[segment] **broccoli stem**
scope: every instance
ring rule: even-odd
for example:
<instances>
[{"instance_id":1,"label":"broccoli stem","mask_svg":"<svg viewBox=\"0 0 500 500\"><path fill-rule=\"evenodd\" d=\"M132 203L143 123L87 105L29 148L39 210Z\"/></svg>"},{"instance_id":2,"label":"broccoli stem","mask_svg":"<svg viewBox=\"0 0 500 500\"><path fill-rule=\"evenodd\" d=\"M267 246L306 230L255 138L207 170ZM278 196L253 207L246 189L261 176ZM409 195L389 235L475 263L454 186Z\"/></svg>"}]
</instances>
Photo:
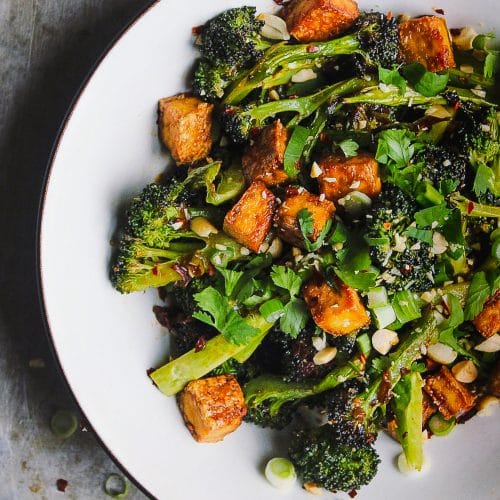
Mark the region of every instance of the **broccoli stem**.
<instances>
[{"instance_id":1,"label":"broccoli stem","mask_svg":"<svg viewBox=\"0 0 500 500\"><path fill-rule=\"evenodd\" d=\"M457 192L451 194L449 200L452 205L460 210L461 214L466 217L485 217L500 218L500 207L488 205L472 201L459 193Z\"/></svg>"},{"instance_id":2,"label":"broccoli stem","mask_svg":"<svg viewBox=\"0 0 500 500\"><path fill-rule=\"evenodd\" d=\"M394 411L397 424L397 434L403 449L408 466L412 469L420 471L423 465L422 415L423 411L423 398L422 389L424 384L420 373L411 371L408 375L404 376L394 389L395 397Z\"/></svg>"},{"instance_id":3,"label":"broccoli stem","mask_svg":"<svg viewBox=\"0 0 500 500\"><path fill-rule=\"evenodd\" d=\"M318 140L326 125L327 121L327 117L326 110L321 106L316 112L315 116L311 124L308 128L309 130L309 135L306 142L305 146L303 150L302 156L305 162L309 162L312 152Z\"/></svg>"},{"instance_id":4,"label":"broccoli stem","mask_svg":"<svg viewBox=\"0 0 500 500\"><path fill-rule=\"evenodd\" d=\"M482 75L475 73L466 73L455 68L453 68L448 70L449 74L449 82L455 85L463 87L468 87L472 88L478 85L486 89L494 88L495 84L495 79L491 78L486 78Z\"/></svg>"},{"instance_id":5,"label":"broccoli stem","mask_svg":"<svg viewBox=\"0 0 500 500\"><path fill-rule=\"evenodd\" d=\"M275 74L281 67L284 71L276 81L287 83L282 78L290 78L297 72L306 67L311 67L311 61L323 60L329 57L352 54L360 51L360 43L355 35L348 35L331 41L307 44L290 45L286 43L278 43L269 48L261 60L252 68L241 76L231 87L224 100L224 104L238 104L252 91L263 86L269 88ZM287 76L283 77L286 72Z\"/></svg>"},{"instance_id":6,"label":"broccoli stem","mask_svg":"<svg viewBox=\"0 0 500 500\"><path fill-rule=\"evenodd\" d=\"M220 334L208 341L203 349L197 353L194 349L154 371L150 376L161 392L168 396L174 395L181 391L188 382L202 377L229 359L244 351L248 354L250 347L254 350L262 341L273 325L264 320L261 315L252 315L247 318L248 324L260 330L248 344L236 345L229 342Z\"/></svg>"}]
</instances>

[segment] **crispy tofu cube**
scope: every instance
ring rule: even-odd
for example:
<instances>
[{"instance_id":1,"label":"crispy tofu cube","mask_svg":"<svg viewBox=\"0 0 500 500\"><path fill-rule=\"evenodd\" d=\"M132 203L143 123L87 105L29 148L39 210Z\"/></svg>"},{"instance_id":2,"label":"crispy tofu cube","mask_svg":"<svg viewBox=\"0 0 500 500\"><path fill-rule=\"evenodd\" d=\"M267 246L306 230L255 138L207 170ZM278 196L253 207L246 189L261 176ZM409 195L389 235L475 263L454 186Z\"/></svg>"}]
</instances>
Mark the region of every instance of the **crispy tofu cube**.
<instances>
[{"instance_id":1,"label":"crispy tofu cube","mask_svg":"<svg viewBox=\"0 0 500 500\"><path fill-rule=\"evenodd\" d=\"M455 379L452 373L444 364L437 373L430 376L426 379L424 388L425 392L429 395L440 412L446 420L459 416L467 412L473 408L476 402L476 397L467 387Z\"/></svg>"},{"instance_id":2,"label":"crispy tofu cube","mask_svg":"<svg viewBox=\"0 0 500 500\"><path fill-rule=\"evenodd\" d=\"M312 280L307 283L303 290L303 296L311 312L314 322L326 332L336 336L351 334L366 326L370 323L370 318L356 290L348 286L340 280L337 280L337 289L332 288L321 276L315 276Z\"/></svg>"},{"instance_id":3,"label":"crispy tofu cube","mask_svg":"<svg viewBox=\"0 0 500 500\"><path fill-rule=\"evenodd\" d=\"M269 231L272 225L275 207L275 196L266 186L262 181L254 181L243 194L240 199L225 216L223 227L224 231L238 242L254 252L258 252L260 247Z\"/></svg>"},{"instance_id":4,"label":"crispy tofu cube","mask_svg":"<svg viewBox=\"0 0 500 500\"><path fill-rule=\"evenodd\" d=\"M500 332L500 290L497 290L495 294L486 301L481 312L473 321L474 326L483 337L488 338Z\"/></svg>"},{"instance_id":5,"label":"crispy tofu cube","mask_svg":"<svg viewBox=\"0 0 500 500\"><path fill-rule=\"evenodd\" d=\"M488 393L496 397L500 398L500 358L496 364L490 376L487 387Z\"/></svg>"},{"instance_id":6,"label":"crispy tofu cube","mask_svg":"<svg viewBox=\"0 0 500 500\"><path fill-rule=\"evenodd\" d=\"M324 41L338 35L350 27L359 16L358 4L352 0L292 0L283 10L281 14L287 25L289 33L298 41L307 43L317 41Z\"/></svg>"},{"instance_id":7,"label":"crispy tofu cube","mask_svg":"<svg viewBox=\"0 0 500 500\"><path fill-rule=\"evenodd\" d=\"M256 180L261 180L268 186L272 186L281 184L290 180L283 167L284 157L289 135L286 126L285 128L279 119L263 129L257 139L246 147L242 160L242 167L245 178L248 184Z\"/></svg>"},{"instance_id":8,"label":"crispy tofu cube","mask_svg":"<svg viewBox=\"0 0 500 500\"><path fill-rule=\"evenodd\" d=\"M184 94L180 94L172 97L160 99L158 108L159 116L159 131L162 142L170 151L173 158L178 165L194 163L207 157L212 147L212 117L213 105L202 101L197 98Z\"/></svg>"},{"instance_id":9,"label":"crispy tofu cube","mask_svg":"<svg viewBox=\"0 0 500 500\"><path fill-rule=\"evenodd\" d=\"M437 412L437 409L429 395L427 393L423 392L422 425L425 426L427 422L433 414Z\"/></svg>"},{"instance_id":10,"label":"crispy tofu cube","mask_svg":"<svg viewBox=\"0 0 500 500\"><path fill-rule=\"evenodd\" d=\"M196 441L210 443L222 440L225 436L238 428L247 412L243 393L235 377L231 375L221 375L219 376L196 380L188 383L180 395L179 404L186 425Z\"/></svg>"},{"instance_id":11,"label":"crispy tofu cube","mask_svg":"<svg viewBox=\"0 0 500 500\"><path fill-rule=\"evenodd\" d=\"M328 200L336 201L354 190L362 192L370 197L375 197L380 193L382 186L379 174L379 168L378 163L373 156L367 153L361 153L354 157L347 158L342 154L334 154L326 156L318 162L321 172L318 178L320 192L324 194Z\"/></svg>"},{"instance_id":12,"label":"crispy tofu cube","mask_svg":"<svg viewBox=\"0 0 500 500\"><path fill-rule=\"evenodd\" d=\"M289 188L287 192L287 197L277 211L276 218L279 234L282 239L293 245L299 246L303 246L303 236L298 222L297 215L302 209L306 209L311 213L313 220L313 230L309 237L314 243L325 226L335 212L335 207L332 202L310 193L304 189Z\"/></svg>"},{"instance_id":13,"label":"crispy tofu cube","mask_svg":"<svg viewBox=\"0 0 500 500\"><path fill-rule=\"evenodd\" d=\"M445 19L435 16L424 16L418 18L410 19L399 24L398 28L400 38L401 56L404 62L408 63L418 62L425 66L429 71L438 72L455 67L455 63L451 40Z\"/></svg>"}]
</instances>

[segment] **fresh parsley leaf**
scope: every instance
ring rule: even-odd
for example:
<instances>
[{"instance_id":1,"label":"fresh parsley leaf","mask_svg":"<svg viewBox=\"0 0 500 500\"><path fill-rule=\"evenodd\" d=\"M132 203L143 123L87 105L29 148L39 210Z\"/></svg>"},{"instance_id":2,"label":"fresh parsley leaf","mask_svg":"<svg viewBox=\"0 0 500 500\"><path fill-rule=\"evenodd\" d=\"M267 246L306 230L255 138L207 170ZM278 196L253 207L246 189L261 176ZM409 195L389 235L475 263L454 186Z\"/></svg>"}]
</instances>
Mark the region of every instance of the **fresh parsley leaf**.
<instances>
[{"instance_id":1,"label":"fresh parsley leaf","mask_svg":"<svg viewBox=\"0 0 500 500\"><path fill-rule=\"evenodd\" d=\"M306 208L302 208L297 215L297 219L301 232L303 236L305 249L309 252L313 252L319 249L322 245L327 235L331 228L332 223L331 219L329 219L314 242L311 242L309 238L314 233L314 221L312 213Z\"/></svg>"},{"instance_id":2,"label":"fresh parsley leaf","mask_svg":"<svg viewBox=\"0 0 500 500\"><path fill-rule=\"evenodd\" d=\"M224 280L224 285L225 295L228 297L232 297L234 291L241 279L244 274L244 272L225 269L220 267L216 267L217 271L223 276Z\"/></svg>"},{"instance_id":3,"label":"fresh parsley leaf","mask_svg":"<svg viewBox=\"0 0 500 500\"><path fill-rule=\"evenodd\" d=\"M296 126L293 131L284 154L284 169L287 175L293 180L298 175L298 166L309 135L309 131L307 128L300 126Z\"/></svg>"},{"instance_id":4,"label":"fresh parsley leaf","mask_svg":"<svg viewBox=\"0 0 500 500\"><path fill-rule=\"evenodd\" d=\"M402 69L403 75L409 83L411 83L416 91L427 97L431 97L435 96L444 90L447 85L449 77L449 73L447 72L441 74L429 72L421 63L415 62Z\"/></svg>"},{"instance_id":5,"label":"fresh parsley leaf","mask_svg":"<svg viewBox=\"0 0 500 500\"><path fill-rule=\"evenodd\" d=\"M483 73L485 78L492 78L496 74L500 72L500 52L491 50L487 54L484 63Z\"/></svg>"},{"instance_id":6,"label":"fresh parsley leaf","mask_svg":"<svg viewBox=\"0 0 500 500\"><path fill-rule=\"evenodd\" d=\"M376 160L387 165L392 160L398 166L403 167L408 165L415 151L414 145L411 143L414 138L413 133L403 129L396 129L392 130L386 130L381 133L378 140L378 144L376 154Z\"/></svg>"},{"instance_id":7,"label":"fresh parsley leaf","mask_svg":"<svg viewBox=\"0 0 500 500\"><path fill-rule=\"evenodd\" d=\"M221 295L219 291L212 287L208 287L193 296L201 311L194 311L193 317L217 329L227 341L237 345L247 344L251 338L258 333L258 329L248 324L231 306L227 298Z\"/></svg>"},{"instance_id":8,"label":"fresh parsley leaf","mask_svg":"<svg viewBox=\"0 0 500 500\"><path fill-rule=\"evenodd\" d=\"M285 305L283 314L280 319L280 329L285 333L294 338L298 336L305 326L309 318L309 313L306 305L304 301L293 297L292 300Z\"/></svg>"},{"instance_id":9,"label":"fresh parsley leaf","mask_svg":"<svg viewBox=\"0 0 500 500\"><path fill-rule=\"evenodd\" d=\"M438 188L439 192L444 196L446 196L450 194L455 191L459 184L459 180L445 179L440 181L439 180Z\"/></svg>"},{"instance_id":10,"label":"fresh parsley leaf","mask_svg":"<svg viewBox=\"0 0 500 500\"><path fill-rule=\"evenodd\" d=\"M295 296L299 293L302 283L302 279L296 272L289 268L283 266L273 265L271 272L271 279L275 285L288 291L291 297Z\"/></svg>"},{"instance_id":11,"label":"fresh parsley leaf","mask_svg":"<svg viewBox=\"0 0 500 500\"><path fill-rule=\"evenodd\" d=\"M414 226L409 226L403 233L403 235L413 238L431 245L433 244L432 231L425 229L419 229Z\"/></svg>"},{"instance_id":12,"label":"fresh parsley leaf","mask_svg":"<svg viewBox=\"0 0 500 500\"><path fill-rule=\"evenodd\" d=\"M407 85L405 79L402 77L397 68L393 68L392 70L386 69L380 66L379 65L378 71L379 81L385 84L389 85L393 85L399 88L403 95L406 91Z\"/></svg>"},{"instance_id":13,"label":"fresh parsley leaf","mask_svg":"<svg viewBox=\"0 0 500 500\"><path fill-rule=\"evenodd\" d=\"M490 287L486 278L485 272L481 271L474 274L471 281L464 310L465 320L473 320L481 311L485 302L491 293Z\"/></svg>"},{"instance_id":14,"label":"fresh parsley leaf","mask_svg":"<svg viewBox=\"0 0 500 500\"><path fill-rule=\"evenodd\" d=\"M474 180L473 189L476 195L481 195L492 189L495 178L493 170L487 166L483 163L479 163Z\"/></svg>"},{"instance_id":15,"label":"fresh parsley leaf","mask_svg":"<svg viewBox=\"0 0 500 500\"><path fill-rule=\"evenodd\" d=\"M451 213L451 208L450 210L445 204L425 208L415 213L415 220L418 227L437 227L443 225L447 220Z\"/></svg>"},{"instance_id":16,"label":"fresh parsley leaf","mask_svg":"<svg viewBox=\"0 0 500 500\"><path fill-rule=\"evenodd\" d=\"M338 145L344 154L346 158L352 157L356 156L360 145L353 140L351 139L346 139L341 142Z\"/></svg>"},{"instance_id":17,"label":"fresh parsley leaf","mask_svg":"<svg viewBox=\"0 0 500 500\"><path fill-rule=\"evenodd\" d=\"M339 268L335 268L335 273L342 281L348 285L361 291L367 291L371 288L375 286L376 280L378 276L378 271L373 270L353 271L346 269Z\"/></svg>"},{"instance_id":18,"label":"fresh parsley leaf","mask_svg":"<svg viewBox=\"0 0 500 500\"><path fill-rule=\"evenodd\" d=\"M338 243L344 243L347 239L348 235L348 231L345 225L339 220L337 220L333 231L329 238L329 243L333 244Z\"/></svg>"}]
</instances>

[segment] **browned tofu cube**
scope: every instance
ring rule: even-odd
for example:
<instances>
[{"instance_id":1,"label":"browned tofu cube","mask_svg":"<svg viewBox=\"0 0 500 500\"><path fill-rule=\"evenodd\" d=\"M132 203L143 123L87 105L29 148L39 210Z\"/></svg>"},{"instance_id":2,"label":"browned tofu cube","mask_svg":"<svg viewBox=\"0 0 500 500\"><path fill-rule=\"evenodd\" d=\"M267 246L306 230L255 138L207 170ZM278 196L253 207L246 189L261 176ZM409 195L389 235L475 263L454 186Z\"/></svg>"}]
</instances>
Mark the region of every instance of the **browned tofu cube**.
<instances>
[{"instance_id":1,"label":"browned tofu cube","mask_svg":"<svg viewBox=\"0 0 500 500\"><path fill-rule=\"evenodd\" d=\"M308 235L310 240L314 242L318 237L325 226L335 212L335 207L332 202L321 197L310 193L302 188L289 188L287 191L287 197L277 211L276 220L278 226L279 236L286 241L293 245L299 246L303 246L303 236L297 218L298 213L303 209L307 209L312 216L313 222L313 229L312 234Z\"/></svg>"},{"instance_id":2,"label":"browned tofu cube","mask_svg":"<svg viewBox=\"0 0 500 500\"><path fill-rule=\"evenodd\" d=\"M298 41L307 43L317 41L324 41L338 35L352 25L359 15L358 4L352 0L292 0L283 10L281 14L287 25L289 33Z\"/></svg>"},{"instance_id":3,"label":"browned tofu cube","mask_svg":"<svg viewBox=\"0 0 500 500\"><path fill-rule=\"evenodd\" d=\"M159 131L162 142L170 151L173 158L178 165L194 163L207 157L212 147L212 117L213 105L202 101L197 98L184 94L180 94L172 97L160 99L159 104Z\"/></svg>"},{"instance_id":4,"label":"browned tofu cube","mask_svg":"<svg viewBox=\"0 0 500 500\"><path fill-rule=\"evenodd\" d=\"M258 252L260 247L269 231L271 227L273 220L275 205L275 196L266 186L262 181L254 181L243 194L240 199L225 216L223 227L224 231L238 242L254 252Z\"/></svg>"},{"instance_id":5,"label":"browned tofu cube","mask_svg":"<svg viewBox=\"0 0 500 500\"><path fill-rule=\"evenodd\" d=\"M417 18L410 19L399 24L398 28L399 30L401 58L407 63L419 62L430 71L434 72L438 72L455 67L455 62L450 35L445 20L442 18L434 16L425 16Z\"/></svg>"},{"instance_id":6,"label":"browned tofu cube","mask_svg":"<svg viewBox=\"0 0 500 500\"><path fill-rule=\"evenodd\" d=\"M342 154L334 154L326 156L318 162L321 172L318 178L320 192L324 194L328 200L336 201L345 196L352 191L360 191L370 197L375 197L380 193L382 186L379 174L379 168L378 163L373 156L367 153L361 153L354 157L347 158Z\"/></svg>"},{"instance_id":7,"label":"browned tofu cube","mask_svg":"<svg viewBox=\"0 0 500 500\"><path fill-rule=\"evenodd\" d=\"M424 390L429 395L440 412L446 420L459 416L467 412L473 408L476 402L476 397L467 387L455 379L452 373L446 366L442 366L439 372L428 377L425 382Z\"/></svg>"},{"instance_id":8,"label":"browned tofu cube","mask_svg":"<svg viewBox=\"0 0 500 500\"><path fill-rule=\"evenodd\" d=\"M345 335L353 333L366 326L370 323L370 318L356 290L337 279L337 290L328 285L324 279L319 276L315 276L312 280L307 283L303 290L304 298L311 312L314 322L326 332L335 335Z\"/></svg>"},{"instance_id":9,"label":"browned tofu cube","mask_svg":"<svg viewBox=\"0 0 500 500\"><path fill-rule=\"evenodd\" d=\"M483 337L488 338L500 332L500 290L497 290L495 294L486 301L481 312L473 321L474 326Z\"/></svg>"},{"instance_id":10,"label":"browned tofu cube","mask_svg":"<svg viewBox=\"0 0 500 500\"><path fill-rule=\"evenodd\" d=\"M427 422L433 414L437 412L437 409L432 400L427 393L423 392L423 404L422 425L425 426Z\"/></svg>"},{"instance_id":11,"label":"browned tofu cube","mask_svg":"<svg viewBox=\"0 0 500 500\"><path fill-rule=\"evenodd\" d=\"M500 358L496 364L490 376L487 387L488 393L496 397L500 398Z\"/></svg>"},{"instance_id":12,"label":"browned tofu cube","mask_svg":"<svg viewBox=\"0 0 500 500\"><path fill-rule=\"evenodd\" d=\"M288 130L283 125L279 119L263 129L257 139L246 147L242 160L242 167L246 180L248 184L256 180L261 180L268 186L272 186L284 183L290 180L283 167L284 156L288 140Z\"/></svg>"},{"instance_id":13,"label":"browned tofu cube","mask_svg":"<svg viewBox=\"0 0 500 500\"><path fill-rule=\"evenodd\" d=\"M210 443L220 441L228 434L234 431L241 423L247 411L243 393L235 377L231 375L221 375L219 376L196 380L188 383L180 395L179 400L180 409L187 426L196 441Z\"/></svg>"}]
</instances>

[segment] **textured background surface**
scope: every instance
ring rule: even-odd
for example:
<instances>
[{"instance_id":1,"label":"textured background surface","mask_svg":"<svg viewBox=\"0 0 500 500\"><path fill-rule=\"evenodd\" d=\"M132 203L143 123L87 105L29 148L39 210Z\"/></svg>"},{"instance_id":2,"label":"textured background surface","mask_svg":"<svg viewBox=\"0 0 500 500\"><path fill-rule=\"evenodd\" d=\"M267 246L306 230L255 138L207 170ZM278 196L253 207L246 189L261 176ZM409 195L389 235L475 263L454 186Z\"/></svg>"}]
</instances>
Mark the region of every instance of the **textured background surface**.
<instances>
[{"instance_id":1,"label":"textured background surface","mask_svg":"<svg viewBox=\"0 0 500 500\"><path fill-rule=\"evenodd\" d=\"M79 431L66 441L58 439L50 432L49 421L54 411L61 408L77 411L52 360L44 332L36 288L36 220L46 163L59 126L73 97L95 61L124 26L152 1L148 0L0 0L0 350L0 500L73 498L78 499L106 499L101 486L108 473L118 471L91 433ZM56 482L60 477L70 482L65 494L57 491ZM129 498L140 499L146 498L132 486Z\"/></svg>"}]
</instances>

